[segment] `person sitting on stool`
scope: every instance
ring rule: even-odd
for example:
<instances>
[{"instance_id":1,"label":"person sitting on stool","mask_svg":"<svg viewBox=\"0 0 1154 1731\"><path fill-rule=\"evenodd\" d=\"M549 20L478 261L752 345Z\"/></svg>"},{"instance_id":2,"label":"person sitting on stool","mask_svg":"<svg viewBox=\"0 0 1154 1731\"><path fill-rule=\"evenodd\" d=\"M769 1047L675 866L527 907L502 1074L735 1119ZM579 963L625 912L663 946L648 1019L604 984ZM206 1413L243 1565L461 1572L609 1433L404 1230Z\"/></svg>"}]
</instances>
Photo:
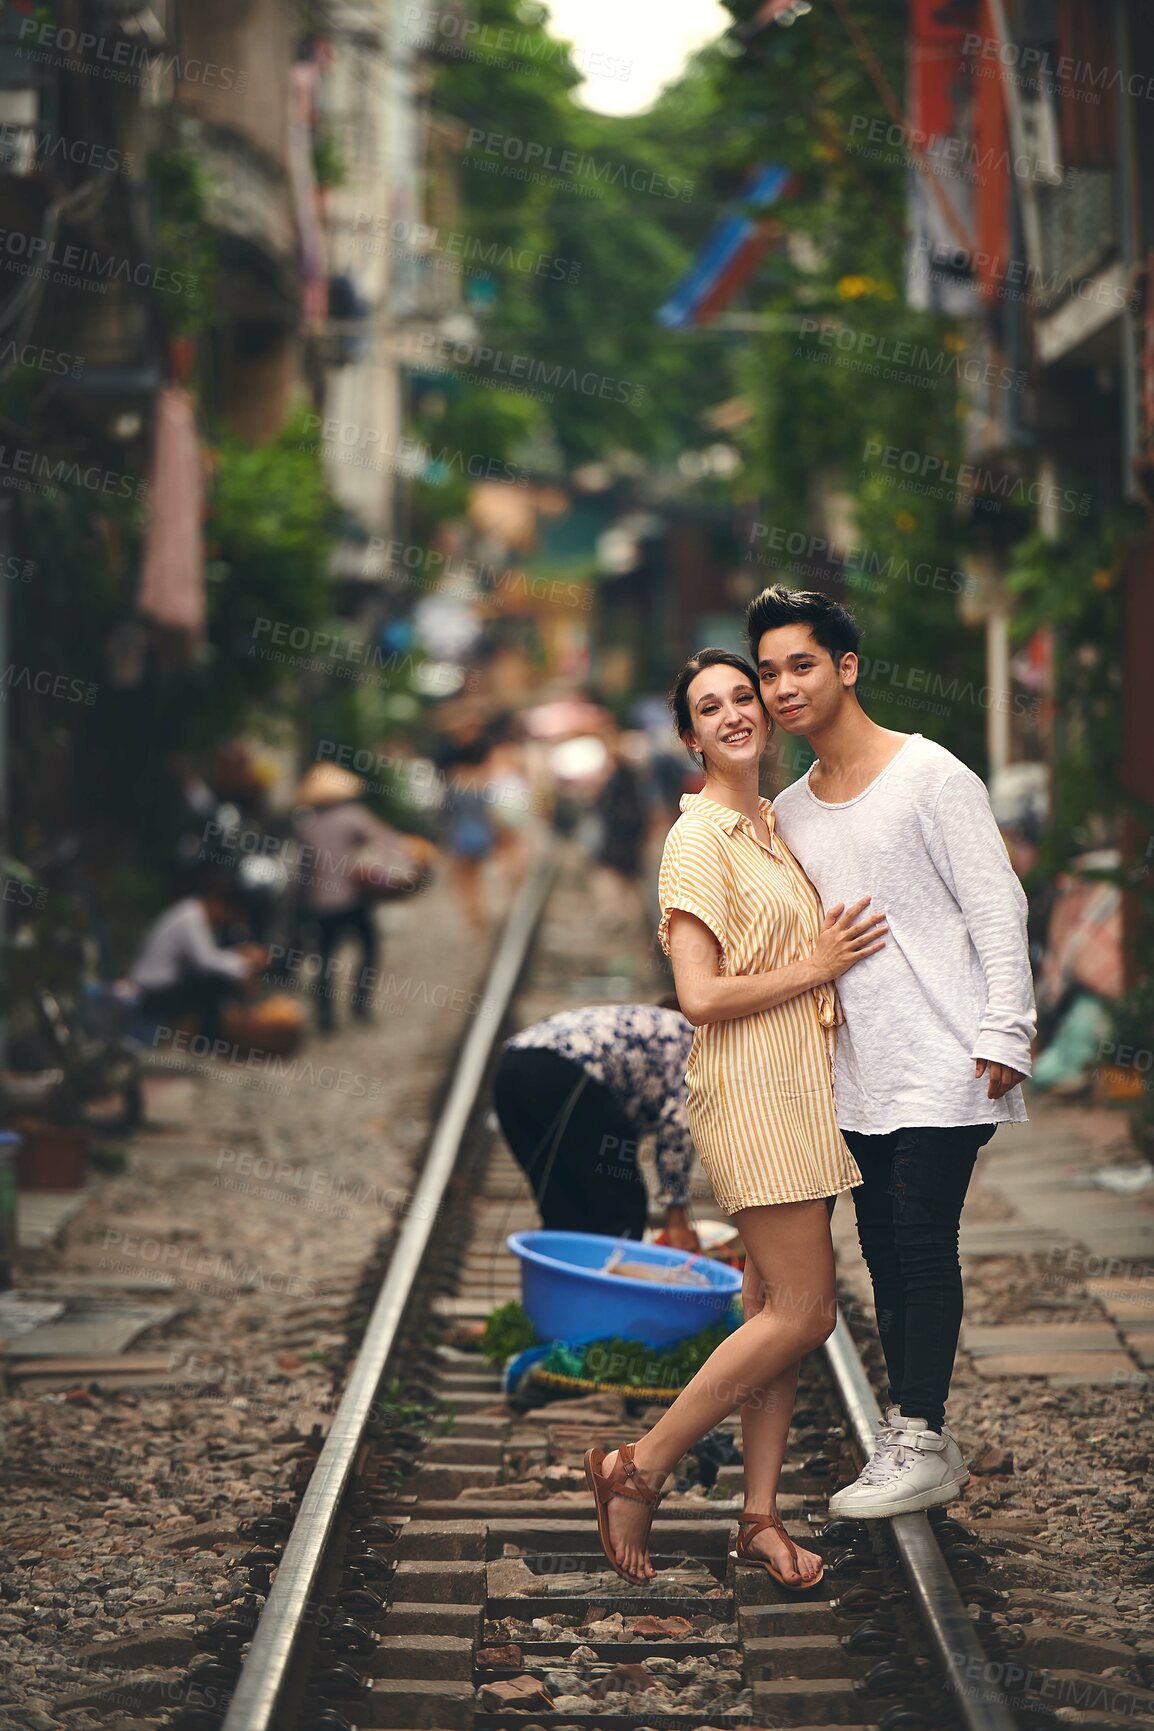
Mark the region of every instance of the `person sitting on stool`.
<instances>
[{"instance_id":1,"label":"person sitting on stool","mask_svg":"<svg viewBox=\"0 0 1154 1731\"><path fill-rule=\"evenodd\" d=\"M226 868L205 866L196 874L194 890L160 915L148 931L127 976L139 993L138 1009L142 1019L168 1025L184 1018L196 1018L197 1031L214 1040L221 1036L221 1017L227 1004L242 994L268 958L265 947L249 943L230 948L218 944L214 928L225 928L238 914L235 878Z\"/></svg>"},{"instance_id":2,"label":"person sitting on stool","mask_svg":"<svg viewBox=\"0 0 1154 1731\"><path fill-rule=\"evenodd\" d=\"M647 1221L649 1196L636 1159L639 1140L648 1132L655 1132L660 1204L666 1208L666 1237L672 1246L693 1251L701 1247L685 1211L694 1152L685 1111L685 1071L694 1030L677 1009L655 1004L607 1005L561 1012L525 1029L504 1044L493 1080L495 1112L509 1147L529 1179L546 1229L642 1238Z\"/></svg>"}]
</instances>

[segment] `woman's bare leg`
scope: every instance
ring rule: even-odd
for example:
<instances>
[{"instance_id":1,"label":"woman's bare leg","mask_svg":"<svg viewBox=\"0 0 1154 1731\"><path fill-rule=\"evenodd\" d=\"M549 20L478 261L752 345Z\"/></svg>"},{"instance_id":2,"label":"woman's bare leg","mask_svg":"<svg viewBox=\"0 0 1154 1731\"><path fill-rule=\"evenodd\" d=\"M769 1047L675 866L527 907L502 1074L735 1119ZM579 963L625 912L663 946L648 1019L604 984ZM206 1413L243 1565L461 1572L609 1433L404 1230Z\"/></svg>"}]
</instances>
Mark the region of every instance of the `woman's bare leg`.
<instances>
[{"instance_id":1,"label":"woman's bare leg","mask_svg":"<svg viewBox=\"0 0 1154 1731\"><path fill-rule=\"evenodd\" d=\"M656 1489L689 1448L738 1406L749 1402L793 1368L832 1332L836 1315L833 1256L828 1213L824 1200L748 1208L735 1216L755 1278L759 1273L766 1291L765 1305L723 1341L670 1407L635 1445L635 1461L645 1483ZM631 1499L615 1498L608 1505L609 1529L617 1561L630 1573L649 1579L655 1572L640 1542L649 1510ZM788 1427L792 1404L780 1401L768 1409L775 1425ZM603 1471L608 1478L616 1462L616 1450L607 1455ZM784 1454L784 1431L778 1445Z\"/></svg>"},{"instance_id":2,"label":"woman's bare leg","mask_svg":"<svg viewBox=\"0 0 1154 1731\"><path fill-rule=\"evenodd\" d=\"M744 1471L744 1506L750 1513L764 1516L777 1513L777 1496L794 1406L800 1365L796 1362L743 1403L740 1409ZM819 1555L797 1545L797 1567L785 1542L777 1531L769 1527L756 1534L746 1547L755 1555L765 1557L788 1580L802 1581L817 1576L822 1565ZM756 1313L743 1293L747 1317Z\"/></svg>"}]
</instances>

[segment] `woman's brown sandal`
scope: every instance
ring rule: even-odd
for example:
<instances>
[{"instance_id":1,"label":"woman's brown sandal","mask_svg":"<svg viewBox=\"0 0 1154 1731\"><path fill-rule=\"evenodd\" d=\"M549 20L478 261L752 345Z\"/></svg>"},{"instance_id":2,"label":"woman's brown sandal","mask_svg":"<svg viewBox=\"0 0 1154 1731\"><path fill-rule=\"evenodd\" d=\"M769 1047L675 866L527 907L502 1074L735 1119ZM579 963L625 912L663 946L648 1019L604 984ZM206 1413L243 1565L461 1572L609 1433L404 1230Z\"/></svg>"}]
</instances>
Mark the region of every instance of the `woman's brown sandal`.
<instances>
[{"instance_id":1,"label":"woman's brown sandal","mask_svg":"<svg viewBox=\"0 0 1154 1731\"><path fill-rule=\"evenodd\" d=\"M642 1541L642 1548L647 1549L654 1514L663 1499L663 1493L653 1490L642 1481L634 1461L634 1444L621 1444L612 1474L607 1480L602 1470L606 1452L597 1447L589 1449L583 1457L586 1481L594 1497L599 1536L604 1555L618 1576L635 1585L647 1585L647 1578L630 1575L615 1559L608 1521L608 1504L615 1496L649 1504L650 1516Z\"/></svg>"},{"instance_id":2,"label":"woman's brown sandal","mask_svg":"<svg viewBox=\"0 0 1154 1731\"><path fill-rule=\"evenodd\" d=\"M772 1527L777 1531L788 1547L794 1569L801 1574L797 1550L778 1515L761 1516L746 1512L740 1517L736 1551L730 1553L735 1561L764 1569L785 1589L795 1592L809 1591L824 1578L824 1564L812 1579L787 1580L767 1558L750 1554L748 1546L764 1528Z\"/></svg>"}]
</instances>

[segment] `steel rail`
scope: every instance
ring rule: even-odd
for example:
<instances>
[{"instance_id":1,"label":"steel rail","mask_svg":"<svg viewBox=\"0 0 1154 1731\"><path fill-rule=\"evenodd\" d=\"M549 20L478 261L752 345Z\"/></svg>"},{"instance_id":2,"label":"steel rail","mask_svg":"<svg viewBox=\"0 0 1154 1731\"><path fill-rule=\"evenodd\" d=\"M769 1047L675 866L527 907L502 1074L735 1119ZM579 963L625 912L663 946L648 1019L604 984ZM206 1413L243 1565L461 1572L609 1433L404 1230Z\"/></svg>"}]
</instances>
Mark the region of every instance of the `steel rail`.
<instances>
[{"instance_id":1,"label":"steel rail","mask_svg":"<svg viewBox=\"0 0 1154 1731\"><path fill-rule=\"evenodd\" d=\"M945 1671L965 1731L1015 1731L1016 1722L1010 1703L996 1684L983 1681L989 1663L925 1512L889 1517L888 1524L922 1622L934 1652ZM847 1417L866 1459L874 1452L876 1432L883 1419L846 1320L839 1310L835 1329L824 1349Z\"/></svg>"},{"instance_id":2,"label":"steel rail","mask_svg":"<svg viewBox=\"0 0 1154 1731\"><path fill-rule=\"evenodd\" d=\"M358 1357L307 1486L224 1721L222 1731L283 1731L285 1717L276 1718L327 1546L379 1388L473 1110L495 1038L511 999L554 878L555 862L548 855L538 862L513 906L499 940L480 1007L464 1041L412 1203L369 1320Z\"/></svg>"}]
</instances>

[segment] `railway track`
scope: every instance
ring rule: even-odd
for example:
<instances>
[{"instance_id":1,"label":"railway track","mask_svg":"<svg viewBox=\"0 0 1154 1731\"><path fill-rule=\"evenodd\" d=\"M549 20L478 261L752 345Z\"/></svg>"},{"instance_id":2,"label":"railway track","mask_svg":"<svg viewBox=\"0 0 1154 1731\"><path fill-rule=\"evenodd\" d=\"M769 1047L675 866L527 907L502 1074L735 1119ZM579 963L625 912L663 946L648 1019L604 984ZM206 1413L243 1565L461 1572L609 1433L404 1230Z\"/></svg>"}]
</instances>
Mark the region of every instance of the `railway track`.
<instances>
[{"instance_id":1,"label":"railway track","mask_svg":"<svg viewBox=\"0 0 1154 1731\"><path fill-rule=\"evenodd\" d=\"M712 1457L696 1456L696 1482L667 1498L653 1530L658 1579L635 1589L605 1568L580 1469L589 1441L616 1444L643 1410L610 1391L535 1406L522 1390L507 1398L501 1374L453 1340L462 1325L519 1296L519 1271L503 1245L508 1232L537 1224L521 1173L486 1128L482 1081L551 889L546 865L529 881L500 939L484 999L490 1015L473 1018L403 1229L385 1271L341 1402L320 1450L300 1462L300 1507L277 1505L247 1533L250 1592L204 1633L205 1655L190 1671L173 1731L343 1731L348 1727L638 1730L859 1725L886 1731L1032 1731L1056 1723L1041 1673L1004 1650L991 1618L1003 1595L982 1578L987 1562L972 1534L936 1512L879 1523L828 1522L825 1501L871 1448L880 1413L844 1316L825 1350L805 1364L779 1506L794 1537L814 1540L826 1559L826 1580L806 1599L782 1593L760 1571L735 1571L729 1557L741 1504L736 1415L712 1435Z\"/></svg>"}]
</instances>

